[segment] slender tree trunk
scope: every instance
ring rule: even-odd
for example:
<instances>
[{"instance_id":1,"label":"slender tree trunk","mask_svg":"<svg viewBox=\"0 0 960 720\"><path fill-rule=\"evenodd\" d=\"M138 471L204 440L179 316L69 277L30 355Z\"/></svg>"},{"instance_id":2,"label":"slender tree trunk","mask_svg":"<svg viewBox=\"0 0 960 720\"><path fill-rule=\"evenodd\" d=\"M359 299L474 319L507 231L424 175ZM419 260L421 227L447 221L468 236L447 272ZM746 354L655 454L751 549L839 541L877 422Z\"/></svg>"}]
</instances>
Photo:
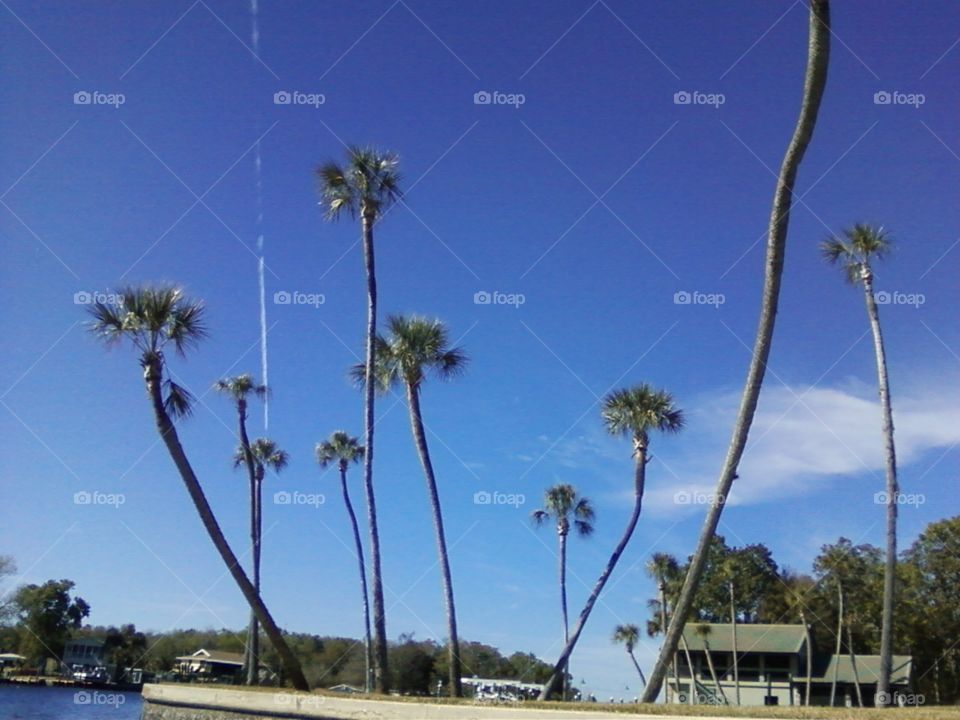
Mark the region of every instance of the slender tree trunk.
<instances>
[{"instance_id":1,"label":"slender tree trunk","mask_svg":"<svg viewBox=\"0 0 960 720\"><path fill-rule=\"evenodd\" d=\"M838 582L838 626L836 635L837 639L834 660L834 670L831 682L830 705L832 708L835 704L836 690L842 646L844 607L844 597L842 585Z\"/></svg>"},{"instance_id":2,"label":"slender tree trunk","mask_svg":"<svg viewBox=\"0 0 960 720\"><path fill-rule=\"evenodd\" d=\"M710 674L718 693L724 704L729 705L729 702L721 685L716 674L709 647L706 640L704 644L705 648L705 654Z\"/></svg>"},{"instance_id":3,"label":"slender tree trunk","mask_svg":"<svg viewBox=\"0 0 960 720\"><path fill-rule=\"evenodd\" d=\"M341 461L340 470L341 487L344 503L347 510L353 533L358 562L361 588L363 616L365 635L365 690L369 693L372 688L371 681L372 657L370 616L363 547L358 522L350 499L347 481L347 471L346 464Z\"/></svg>"},{"instance_id":4,"label":"slender tree trunk","mask_svg":"<svg viewBox=\"0 0 960 720\"><path fill-rule=\"evenodd\" d=\"M377 315L377 301L373 233L374 216L364 209L362 213L362 239L367 285L367 315L364 394L364 482L370 538L371 570L375 672L376 691L383 694L389 693L390 683L380 547L373 479L375 408L374 357Z\"/></svg>"},{"instance_id":5,"label":"slender tree trunk","mask_svg":"<svg viewBox=\"0 0 960 720\"><path fill-rule=\"evenodd\" d=\"M853 672L857 699L859 708L863 708L863 703L862 692L860 687L859 674L857 669L855 653L853 647L853 640L851 627L849 621L846 628L848 648L848 652Z\"/></svg>"},{"instance_id":6,"label":"slender tree trunk","mask_svg":"<svg viewBox=\"0 0 960 720\"><path fill-rule=\"evenodd\" d=\"M735 604L734 582L729 583L732 636L732 655L736 705L740 707L741 701L738 661L737 624Z\"/></svg>"},{"instance_id":7,"label":"slender tree trunk","mask_svg":"<svg viewBox=\"0 0 960 720\"><path fill-rule=\"evenodd\" d=\"M637 660L636 659L632 649L628 649L628 653L632 661L634 666L637 671L642 682L645 687L646 684L646 679L644 674Z\"/></svg>"},{"instance_id":8,"label":"slender tree trunk","mask_svg":"<svg viewBox=\"0 0 960 720\"><path fill-rule=\"evenodd\" d=\"M658 586L660 601L661 633L665 635L667 627L667 610L666 601L665 582L662 576L658 580ZM676 688L679 688L679 677L678 673L676 653L674 653L672 660L672 669ZM666 702L669 704L672 700L672 690L668 681L666 689Z\"/></svg>"},{"instance_id":9,"label":"slender tree trunk","mask_svg":"<svg viewBox=\"0 0 960 720\"><path fill-rule=\"evenodd\" d=\"M566 586L566 558L567 536L566 532L561 529L558 533L558 537L559 551L558 555L559 569L559 581L560 587L564 645L569 641L568 612ZM569 686L569 661L567 665L564 669L563 682L563 699L566 700L568 696Z\"/></svg>"},{"instance_id":10,"label":"slender tree trunk","mask_svg":"<svg viewBox=\"0 0 960 720\"><path fill-rule=\"evenodd\" d=\"M890 704L890 679L892 671L893 631L893 618L896 588L897 542L896 532L899 494L891 401L884 346L870 271L868 267L863 277L867 310L873 336L878 378L879 397L882 411L886 466L886 555L884 581L880 654L880 674L875 702L879 707Z\"/></svg>"},{"instance_id":11,"label":"slender tree trunk","mask_svg":"<svg viewBox=\"0 0 960 720\"><path fill-rule=\"evenodd\" d=\"M274 647L289 678L296 689L306 691L309 687L298 661L287 644L281 632L247 576L244 572L221 530L179 440L175 427L164 407L161 389L162 377L162 366L159 359L145 359L143 363L145 384L153 407L157 429L180 475L210 538Z\"/></svg>"},{"instance_id":12,"label":"slender tree trunk","mask_svg":"<svg viewBox=\"0 0 960 720\"><path fill-rule=\"evenodd\" d=\"M697 684L693 662L685 638L681 636L680 643L688 665L690 682L689 685L689 694L688 703L695 705L699 702Z\"/></svg>"},{"instance_id":13,"label":"slender tree trunk","mask_svg":"<svg viewBox=\"0 0 960 720\"><path fill-rule=\"evenodd\" d=\"M263 506L262 497L262 487L264 476L264 470L262 466L257 468L255 500L256 516L256 537L253 552L253 584L258 596L261 596L261 564L263 531L262 510ZM259 625L254 617L254 623L251 628L251 642L250 649L252 665L252 679L248 676L248 684L255 685L259 684L260 651L259 646Z\"/></svg>"},{"instance_id":14,"label":"slender tree trunk","mask_svg":"<svg viewBox=\"0 0 960 720\"><path fill-rule=\"evenodd\" d=\"M810 699L812 679L812 669L813 655L812 640L809 626L806 621L804 611L801 605L800 614L800 618L805 630L806 660L805 698L804 703L805 707L810 705Z\"/></svg>"},{"instance_id":15,"label":"slender tree trunk","mask_svg":"<svg viewBox=\"0 0 960 720\"><path fill-rule=\"evenodd\" d=\"M641 512L645 481L645 473L647 446L635 440L635 454L636 466L635 471L634 504L632 513L622 536L595 584L579 616L573 631L553 669L551 674L539 696L539 701L547 700L560 683L560 675L564 672L570 657L598 598L632 536Z\"/></svg>"},{"instance_id":16,"label":"slender tree trunk","mask_svg":"<svg viewBox=\"0 0 960 720\"><path fill-rule=\"evenodd\" d=\"M247 403L245 398L241 397L237 399L238 421L238 434L245 467L248 475L250 512L251 560L255 557L257 541L257 508L255 466L251 450L246 426L247 410ZM256 684L257 676L257 662L255 658L254 639L259 634L259 630L255 613L251 611L248 626L244 655L244 662L246 673L246 684L251 685Z\"/></svg>"},{"instance_id":17,"label":"slender tree trunk","mask_svg":"<svg viewBox=\"0 0 960 720\"><path fill-rule=\"evenodd\" d=\"M425 475L435 531L447 619L450 696L455 697L462 697L462 672L453 588L440 501L423 425L418 388L407 385L407 396L414 439Z\"/></svg>"},{"instance_id":18,"label":"slender tree trunk","mask_svg":"<svg viewBox=\"0 0 960 720\"><path fill-rule=\"evenodd\" d=\"M830 37L829 0L810 0L809 41L802 105L796 128L785 155L777 183L769 225L761 309L756 338L739 411L726 458L717 485L717 500L709 509L667 635L643 697L643 702L654 702L659 693L669 660L675 651L704 570L708 551L738 469L755 413L772 341L780 289L793 189L800 163L812 137L820 104L826 84Z\"/></svg>"}]
</instances>

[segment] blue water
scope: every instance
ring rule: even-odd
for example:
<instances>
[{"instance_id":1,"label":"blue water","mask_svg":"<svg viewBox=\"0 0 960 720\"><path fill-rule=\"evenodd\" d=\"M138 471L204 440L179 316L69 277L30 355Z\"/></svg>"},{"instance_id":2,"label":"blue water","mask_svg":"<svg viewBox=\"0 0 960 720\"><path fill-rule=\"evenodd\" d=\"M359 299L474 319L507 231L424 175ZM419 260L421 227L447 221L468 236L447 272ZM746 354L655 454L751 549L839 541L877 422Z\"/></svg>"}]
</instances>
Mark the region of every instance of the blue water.
<instances>
[{"instance_id":1,"label":"blue water","mask_svg":"<svg viewBox=\"0 0 960 720\"><path fill-rule=\"evenodd\" d=\"M0 685L0 720L139 720L142 699L138 693L116 693L68 688L41 688L26 686Z\"/></svg>"}]
</instances>

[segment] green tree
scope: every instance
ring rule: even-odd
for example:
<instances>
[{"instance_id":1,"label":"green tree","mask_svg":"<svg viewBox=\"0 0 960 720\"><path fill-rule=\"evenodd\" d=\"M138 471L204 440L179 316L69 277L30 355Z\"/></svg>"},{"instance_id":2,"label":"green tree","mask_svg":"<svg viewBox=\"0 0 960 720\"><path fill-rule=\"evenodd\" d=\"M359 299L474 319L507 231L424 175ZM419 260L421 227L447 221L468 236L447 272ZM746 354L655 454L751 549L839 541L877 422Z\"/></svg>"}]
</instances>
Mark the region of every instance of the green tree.
<instances>
[{"instance_id":1,"label":"green tree","mask_svg":"<svg viewBox=\"0 0 960 720\"><path fill-rule=\"evenodd\" d=\"M579 536L587 537L593 533L594 510L588 498L578 496L575 488L568 484L559 484L546 489L544 496L544 508L533 511L532 519L538 527L550 521L555 522L558 539L558 568L564 645L569 641L566 576L567 540L572 524ZM563 697L567 700L569 692L569 666L564 671L564 680Z\"/></svg>"},{"instance_id":2,"label":"green tree","mask_svg":"<svg viewBox=\"0 0 960 720\"><path fill-rule=\"evenodd\" d=\"M126 624L119 628L113 627L107 628L104 639L104 648L110 663L115 666L113 682L122 682L131 680L126 677L126 670L136 668L143 661L147 648L147 639L143 632L138 632L134 624Z\"/></svg>"},{"instance_id":3,"label":"green tree","mask_svg":"<svg viewBox=\"0 0 960 720\"><path fill-rule=\"evenodd\" d=\"M650 432L657 431L668 433L680 432L684 424L683 412L675 406L673 397L665 391L656 389L645 383L631 388L614 391L603 399L602 416L607 431L612 435L631 437L635 463L633 508L625 530L594 586L581 612L574 630L555 665L553 674L541 693L540 700L546 700L556 687L582 631L598 598L633 534L640 516L645 485Z\"/></svg>"},{"instance_id":4,"label":"green tree","mask_svg":"<svg viewBox=\"0 0 960 720\"><path fill-rule=\"evenodd\" d=\"M13 597L13 593L8 591L3 591L0 595L0 626L4 625L15 613L15 607ZM16 573L17 570L15 561L12 556L4 555L0 555L0 584L8 577Z\"/></svg>"},{"instance_id":5,"label":"green tree","mask_svg":"<svg viewBox=\"0 0 960 720\"><path fill-rule=\"evenodd\" d=\"M223 378L214 383L214 389L230 398L236 407L238 418L238 437L241 460L247 470L250 514L251 557L253 564L253 583L259 595L260 588L258 564L259 554L258 519L260 510L254 459L250 451L250 444L246 425L249 396L265 398L267 393L266 386L256 383L250 374L243 374L238 376ZM244 648L246 681L249 686L258 684L259 628L255 613L251 612L247 636L247 642Z\"/></svg>"},{"instance_id":6,"label":"green tree","mask_svg":"<svg viewBox=\"0 0 960 720\"><path fill-rule=\"evenodd\" d=\"M30 584L19 587L14 594L13 602L22 631L20 650L30 662L42 667L47 658L62 658L65 644L74 629L80 628L84 617L89 617L90 607L81 597L71 596L75 583L66 579L45 581L42 585Z\"/></svg>"},{"instance_id":7,"label":"green tree","mask_svg":"<svg viewBox=\"0 0 960 720\"><path fill-rule=\"evenodd\" d=\"M359 527L350 497L347 481L347 471L350 464L359 462L363 458L364 448L357 438L349 436L345 431L334 431L327 440L317 443L315 451L317 461L322 469L336 462L339 472L342 495L353 533L359 572L363 613L365 650L365 688L368 693L372 688L371 628L364 556Z\"/></svg>"},{"instance_id":8,"label":"green tree","mask_svg":"<svg viewBox=\"0 0 960 720\"><path fill-rule=\"evenodd\" d=\"M892 665L897 548L897 513L899 489L897 471L891 398L885 352L877 305L874 292L872 262L883 258L891 249L891 240L884 229L857 223L853 228L844 230L841 237L833 236L821 244L822 254L829 263L841 265L848 283L861 284L863 288L868 318L873 337L885 452L886 558L884 576L882 622L880 649L880 676L878 681L876 704L882 706L890 703L890 681Z\"/></svg>"},{"instance_id":9,"label":"green tree","mask_svg":"<svg viewBox=\"0 0 960 720\"><path fill-rule=\"evenodd\" d=\"M364 444L365 448L364 481L370 534L374 638L376 667L375 671L377 690L382 693L389 693L388 655L379 540L373 478L375 416L373 371L377 321L377 294L374 247L374 226L401 196L397 156L391 153L382 153L374 149L351 146L347 151L347 164L342 166L334 162L324 163L316 170L321 200L328 219L335 220L345 211L355 218L359 214L367 290L367 316L365 366L369 369L365 385L364 408Z\"/></svg>"},{"instance_id":10,"label":"green tree","mask_svg":"<svg viewBox=\"0 0 960 720\"><path fill-rule=\"evenodd\" d=\"M388 336L377 336L374 380L381 392L386 392L395 385L402 385L406 395L413 438L425 476L430 507L433 519L447 620L449 664L449 685L451 697L462 697L461 672L454 594L440 500L423 423L420 398L424 381L430 373L441 379L449 379L463 372L468 360L462 349L450 346L447 330L442 321L416 317L391 316L387 323L389 332ZM368 382L371 376L364 363L354 368L354 378L361 383Z\"/></svg>"},{"instance_id":11,"label":"green tree","mask_svg":"<svg viewBox=\"0 0 960 720\"><path fill-rule=\"evenodd\" d=\"M808 31L808 53L800 114L780 169L768 225L764 280L759 321L747 377L729 448L717 484L716 495L718 499L708 510L672 621L642 699L646 703L653 703L659 694L669 663L677 648L702 575L711 539L716 532L725 503L734 482L755 414L771 348L782 278L789 220L795 182L800 165L812 137L826 84L830 46L830 23L829 0L810 0Z\"/></svg>"},{"instance_id":12,"label":"green tree","mask_svg":"<svg viewBox=\"0 0 960 720\"><path fill-rule=\"evenodd\" d=\"M288 647L278 627L247 576L222 532L179 439L173 419L190 415L192 398L188 391L165 375L168 370L167 350L183 355L206 336L203 304L187 298L178 287L129 287L120 293L122 303L116 306L96 302L90 309L93 319L90 330L108 345L127 339L138 353L144 381L158 431L176 467L206 530L226 566L281 658L290 680L296 689L307 690L308 686L299 663Z\"/></svg>"},{"instance_id":13,"label":"green tree","mask_svg":"<svg viewBox=\"0 0 960 720\"><path fill-rule=\"evenodd\" d=\"M638 626L634 624L620 624L615 627L612 639L613 644L622 644L631 660L640 678L642 684L646 686L646 679L638 662L634 654L634 648L639 640L640 634Z\"/></svg>"}]
</instances>

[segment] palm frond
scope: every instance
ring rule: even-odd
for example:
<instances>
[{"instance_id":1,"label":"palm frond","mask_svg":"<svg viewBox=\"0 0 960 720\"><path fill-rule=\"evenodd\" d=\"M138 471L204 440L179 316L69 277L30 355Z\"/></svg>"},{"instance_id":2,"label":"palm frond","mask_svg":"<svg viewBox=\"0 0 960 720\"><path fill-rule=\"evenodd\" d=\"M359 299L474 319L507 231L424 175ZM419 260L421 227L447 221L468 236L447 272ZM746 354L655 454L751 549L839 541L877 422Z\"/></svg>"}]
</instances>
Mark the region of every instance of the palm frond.
<instances>
[{"instance_id":1,"label":"palm frond","mask_svg":"<svg viewBox=\"0 0 960 720\"><path fill-rule=\"evenodd\" d=\"M171 380L165 382L166 397L164 399L164 407L167 413L171 416L178 419L188 417L192 414L195 398L187 389Z\"/></svg>"}]
</instances>

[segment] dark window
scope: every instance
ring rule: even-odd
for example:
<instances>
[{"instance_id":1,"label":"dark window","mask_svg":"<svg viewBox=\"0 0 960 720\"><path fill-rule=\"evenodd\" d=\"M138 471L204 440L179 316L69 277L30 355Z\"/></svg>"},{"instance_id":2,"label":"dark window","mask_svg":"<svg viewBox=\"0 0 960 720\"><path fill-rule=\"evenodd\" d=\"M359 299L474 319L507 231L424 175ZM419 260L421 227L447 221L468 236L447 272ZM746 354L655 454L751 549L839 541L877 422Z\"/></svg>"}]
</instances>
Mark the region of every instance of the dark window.
<instances>
[{"instance_id":1,"label":"dark window","mask_svg":"<svg viewBox=\"0 0 960 720\"><path fill-rule=\"evenodd\" d=\"M771 695L764 696L764 706L777 706L779 703L779 697Z\"/></svg>"}]
</instances>

